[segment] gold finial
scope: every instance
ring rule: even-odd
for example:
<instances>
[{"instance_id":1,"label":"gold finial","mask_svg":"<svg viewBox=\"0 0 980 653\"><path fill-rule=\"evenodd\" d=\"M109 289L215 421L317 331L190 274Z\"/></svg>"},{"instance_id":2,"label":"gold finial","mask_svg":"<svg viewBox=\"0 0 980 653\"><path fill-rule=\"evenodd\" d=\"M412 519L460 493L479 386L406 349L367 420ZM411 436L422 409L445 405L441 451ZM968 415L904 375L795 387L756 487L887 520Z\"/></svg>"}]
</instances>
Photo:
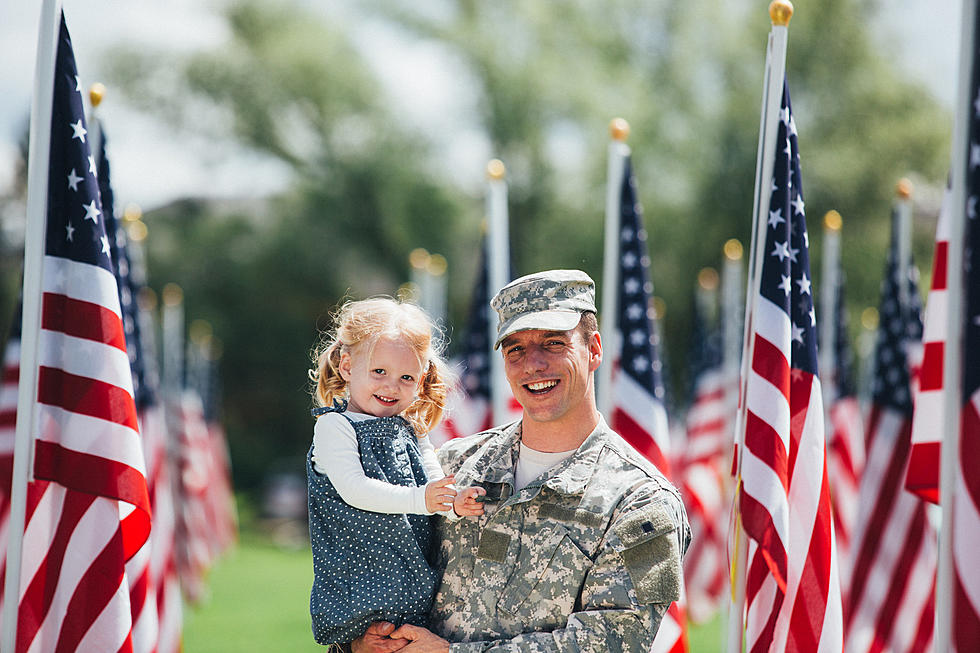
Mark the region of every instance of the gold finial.
<instances>
[{"instance_id":1,"label":"gold finial","mask_svg":"<svg viewBox=\"0 0 980 653\"><path fill-rule=\"evenodd\" d=\"M908 200L911 196L913 188L912 182L908 179L903 177L898 182L896 186L896 193L899 198L903 200Z\"/></svg>"},{"instance_id":2,"label":"gold finial","mask_svg":"<svg viewBox=\"0 0 980 653\"><path fill-rule=\"evenodd\" d=\"M488 162L486 171L488 179L496 181L503 180L506 174L506 169L504 163L498 159L493 159Z\"/></svg>"},{"instance_id":3,"label":"gold finial","mask_svg":"<svg viewBox=\"0 0 980 653\"><path fill-rule=\"evenodd\" d=\"M429 259L427 269L429 273L435 276L441 276L445 274L448 267L448 263L445 257L440 254L433 254Z\"/></svg>"},{"instance_id":4,"label":"gold finial","mask_svg":"<svg viewBox=\"0 0 980 653\"><path fill-rule=\"evenodd\" d=\"M743 255L743 249L742 245L738 239L732 238L725 242L723 249L724 254L727 259L734 261L740 260Z\"/></svg>"},{"instance_id":5,"label":"gold finial","mask_svg":"<svg viewBox=\"0 0 980 653\"><path fill-rule=\"evenodd\" d=\"M91 105L94 108L99 106L105 94L106 90L105 86L101 83L93 83L89 90L89 97Z\"/></svg>"},{"instance_id":6,"label":"gold finial","mask_svg":"<svg viewBox=\"0 0 980 653\"><path fill-rule=\"evenodd\" d=\"M617 117L611 120L609 127L612 139L621 142L625 142L630 134L630 127L628 123L625 119Z\"/></svg>"},{"instance_id":7,"label":"gold finial","mask_svg":"<svg viewBox=\"0 0 980 653\"><path fill-rule=\"evenodd\" d=\"M213 328L209 321L201 319L194 319L189 326L188 331L191 342L200 346L209 344L213 336Z\"/></svg>"},{"instance_id":8,"label":"gold finial","mask_svg":"<svg viewBox=\"0 0 980 653\"><path fill-rule=\"evenodd\" d=\"M409 260L410 264L413 268L421 270L427 267L431 258L429 252L423 248L417 248L412 250L409 256Z\"/></svg>"},{"instance_id":9,"label":"gold finial","mask_svg":"<svg viewBox=\"0 0 980 653\"><path fill-rule=\"evenodd\" d=\"M178 306L183 300L183 292L180 286L176 283L170 282L164 286L162 293L163 299L164 306Z\"/></svg>"},{"instance_id":10,"label":"gold finial","mask_svg":"<svg viewBox=\"0 0 980 653\"><path fill-rule=\"evenodd\" d=\"M147 226L143 221L138 220L136 221L126 223L126 234L131 241L138 242L145 240L148 232Z\"/></svg>"},{"instance_id":11,"label":"gold finial","mask_svg":"<svg viewBox=\"0 0 980 653\"><path fill-rule=\"evenodd\" d=\"M876 329L879 323L879 314L877 309L873 307L868 307L863 310L860 316L861 323L864 328L870 331Z\"/></svg>"},{"instance_id":12,"label":"gold finial","mask_svg":"<svg viewBox=\"0 0 980 653\"><path fill-rule=\"evenodd\" d=\"M711 267L705 267L700 270L697 277L699 286L705 290L713 290L717 288L719 284L719 276L717 271Z\"/></svg>"},{"instance_id":13,"label":"gold finial","mask_svg":"<svg viewBox=\"0 0 980 653\"><path fill-rule=\"evenodd\" d=\"M834 210L829 210L824 217L824 224L826 229L833 231L840 231L842 224L842 218L838 211Z\"/></svg>"},{"instance_id":14,"label":"gold finial","mask_svg":"<svg viewBox=\"0 0 980 653\"><path fill-rule=\"evenodd\" d=\"M140 220L142 216L142 211L140 206L135 203L130 203L124 208L123 219L128 222L132 222Z\"/></svg>"},{"instance_id":15,"label":"gold finial","mask_svg":"<svg viewBox=\"0 0 980 653\"><path fill-rule=\"evenodd\" d=\"M769 12L773 26L788 26L794 10L792 3L788 0L773 0L769 6Z\"/></svg>"},{"instance_id":16,"label":"gold finial","mask_svg":"<svg viewBox=\"0 0 980 653\"><path fill-rule=\"evenodd\" d=\"M155 310L158 302L156 292L148 286L144 286L140 291L138 297L138 303L141 309L151 312Z\"/></svg>"}]
</instances>

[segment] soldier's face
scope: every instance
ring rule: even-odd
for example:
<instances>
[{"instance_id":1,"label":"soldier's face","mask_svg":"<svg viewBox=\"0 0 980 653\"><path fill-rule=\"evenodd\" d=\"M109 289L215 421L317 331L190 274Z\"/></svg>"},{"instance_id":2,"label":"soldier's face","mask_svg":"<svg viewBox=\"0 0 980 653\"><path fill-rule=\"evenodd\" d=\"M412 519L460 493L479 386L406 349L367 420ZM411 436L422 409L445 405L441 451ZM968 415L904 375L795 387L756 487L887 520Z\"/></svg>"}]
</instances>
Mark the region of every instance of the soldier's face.
<instances>
[{"instance_id":1,"label":"soldier's face","mask_svg":"<svg viewBox=\"0 0 980 653\"><path fill-rule=\"evenodd\" d=\"M553 331L533 330L517 332L504 340L501 345L506 375L514 396L523 405L525 418L540 422L554 422L564 420L578 420L578 412L594 408L594 394L591 383L592 375L601 360L601 347L598 336L594 333L587 343L578 328L567 331Z\"/></svg>"}]
</instances>

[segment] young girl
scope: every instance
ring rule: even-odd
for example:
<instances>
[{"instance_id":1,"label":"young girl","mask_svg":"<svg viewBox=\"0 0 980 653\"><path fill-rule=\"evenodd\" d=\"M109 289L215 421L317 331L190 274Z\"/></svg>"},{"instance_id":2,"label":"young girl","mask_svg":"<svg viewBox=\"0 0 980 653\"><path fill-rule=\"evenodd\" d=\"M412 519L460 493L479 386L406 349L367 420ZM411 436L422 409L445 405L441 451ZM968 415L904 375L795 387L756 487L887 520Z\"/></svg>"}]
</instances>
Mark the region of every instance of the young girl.
<instances>
[{"instance_id":1,"label":"young girl","mask_svg":"<svg viewBox=\"0 0 980 653\"><path fill-rule=\"evenodd\" d=\"M309 523L315 574L310 606L314 636L320 644L346 643L361 635L373 621L426 625L437 575L429 564L432 532L428 515L454 508L453 476L444 477L427 434L440 420L448 394L446 367L433 342L431 322L424 312L414 305L385 298L348 302L337 315L335 334L316 349L316 370L310 370L316 405L313 444L307 458L309 497ZM461 504L459 514L476 514Z\"/></svg>"}]
</instances>

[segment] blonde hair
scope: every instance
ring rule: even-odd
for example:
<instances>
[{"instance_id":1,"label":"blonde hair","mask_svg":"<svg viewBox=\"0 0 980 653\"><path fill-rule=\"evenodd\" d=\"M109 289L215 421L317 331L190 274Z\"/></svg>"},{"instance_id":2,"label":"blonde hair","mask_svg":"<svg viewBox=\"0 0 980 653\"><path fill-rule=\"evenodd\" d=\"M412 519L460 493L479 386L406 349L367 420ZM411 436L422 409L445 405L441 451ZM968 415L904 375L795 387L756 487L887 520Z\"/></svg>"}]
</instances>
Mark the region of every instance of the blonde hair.
<instances>
[{"instance_id":1,"label":"blonde hair","mask_svg":"<svg viewBox=\"0 0 980 653\"><path fill-rule=\"evenodd\" d=\"M347 384L339 370L342 353L350 353L367 345L370 349L379 338L397 338L410 346L424 365L418 397L402 414L419 436L428 432L437 425L445 410L450 387L450 372L433 337L435 328L429 316L416 305L384 297L346 302L334 315L334 331L326 333L313 352L314 368L309 370L309 378L314 384L312 396L317 406L330 406L334 400L346 397Z\"/></svg>"}]
</instances>

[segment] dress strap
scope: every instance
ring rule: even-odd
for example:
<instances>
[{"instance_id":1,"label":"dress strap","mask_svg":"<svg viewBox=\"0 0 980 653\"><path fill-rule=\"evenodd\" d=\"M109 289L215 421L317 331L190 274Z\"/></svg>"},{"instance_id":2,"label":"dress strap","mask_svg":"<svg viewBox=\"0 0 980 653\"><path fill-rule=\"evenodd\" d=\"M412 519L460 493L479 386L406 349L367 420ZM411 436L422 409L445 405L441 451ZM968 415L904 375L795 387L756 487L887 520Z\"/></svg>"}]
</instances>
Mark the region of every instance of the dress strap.
<instances>
[{"instance_id":1,"label":"dress strap","mask_svg":"<svg viewBox=\"0 0 980 653\"><path fill-rule=\"evenodd\" d=\"M332 406L325 406L312 409L311 414L314 418L331 412L337 412L341 413L346 411L348 404L349 403L345 400L335 397Z\"/></svg>"}]
</instances>

